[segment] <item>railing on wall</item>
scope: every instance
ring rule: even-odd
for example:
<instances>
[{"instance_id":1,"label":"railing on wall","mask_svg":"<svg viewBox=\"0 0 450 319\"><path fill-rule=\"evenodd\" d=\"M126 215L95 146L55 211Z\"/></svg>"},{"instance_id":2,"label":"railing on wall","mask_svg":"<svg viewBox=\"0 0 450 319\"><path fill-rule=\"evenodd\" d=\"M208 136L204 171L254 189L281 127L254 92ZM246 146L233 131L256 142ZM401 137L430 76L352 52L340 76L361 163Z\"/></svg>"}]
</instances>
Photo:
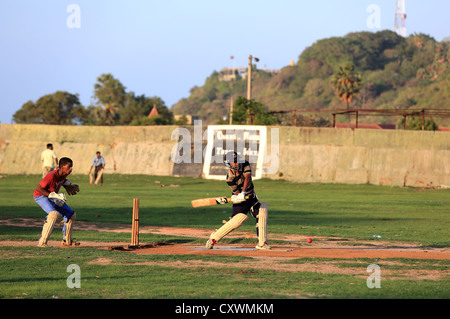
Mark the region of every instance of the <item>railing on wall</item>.
<instances>
[{"instance_id":1,"label":"railing on wall","mask_svg":"<svg viewBox=\"0 0 450 319\"><path fill-rule=\"evenodd\" d=\"M336 127L336 116L343 115L351 115L355 116L355 127L358 128L359 120L359 116L403 116L403 121L404 129L406 129L406 123L407 117L420 116L422 119L422 130L424 130L425 122L425 118L450 118L450 110L444 109L429 108L427 109L346 109L324 110L281 110L268 112L271 114L293 114L294 126L297 126L297 114L318 113L325 113L333 116L332 127Z\"/></svg>"}]
</instances>

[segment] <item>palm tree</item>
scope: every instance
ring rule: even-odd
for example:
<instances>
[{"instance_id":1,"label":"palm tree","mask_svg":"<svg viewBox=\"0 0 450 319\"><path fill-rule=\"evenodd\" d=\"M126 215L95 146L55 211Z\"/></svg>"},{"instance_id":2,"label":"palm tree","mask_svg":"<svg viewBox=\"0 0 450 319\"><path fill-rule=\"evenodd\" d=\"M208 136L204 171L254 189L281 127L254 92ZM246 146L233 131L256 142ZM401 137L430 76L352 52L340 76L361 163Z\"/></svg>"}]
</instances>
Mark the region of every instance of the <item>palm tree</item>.
<instances>
[{"instance_id":1,"label":"palm tree","mask_svg":"<svg viewBox=\"0 0 450 319\"><path fill-rule=\"evenodd\" d=\"M105 123L110 125L115 124L116 120L117 120L120 109L124 107L126 94L125 92L125 88L119 80L114 78L111 74L102 74L97 78L97 82L94 86L94 95L97 100L99 104L104 106L105 116Z\"/></svg>"},{"instance_id":2,"label":"palm tree","mask_svg":"<svg viewBox=\"0 0 450 319\"><path fill-rule=\"evenodd\" d=\"M346 104L348 110L350 104L354 97L360 90L362 87L362 82L361 75L354 72L355 66L351 63L347 63L338 67L340 68L338 70L332 77L331 83L335 90L337 96Z\"/></svg>"}]
</instances>

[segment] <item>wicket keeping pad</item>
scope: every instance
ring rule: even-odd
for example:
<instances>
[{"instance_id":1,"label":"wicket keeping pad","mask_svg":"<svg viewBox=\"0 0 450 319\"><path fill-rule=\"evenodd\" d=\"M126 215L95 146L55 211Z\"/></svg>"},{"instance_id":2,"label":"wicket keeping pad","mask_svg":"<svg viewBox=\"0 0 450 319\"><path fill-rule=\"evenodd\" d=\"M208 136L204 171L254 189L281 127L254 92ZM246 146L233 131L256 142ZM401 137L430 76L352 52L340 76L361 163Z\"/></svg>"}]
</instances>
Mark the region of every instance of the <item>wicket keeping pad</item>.
<instances>
[{"instance_id":1,"label":"wicket keeping pad","mask_svg":"<svg viewBox=\"0 0 450 319\"><path fill-rule=\"evenodd\" d=\"M38 246L43 247L45 247L57 221L62 216L59 212L55 211L51 211L48 215L43 227L40 240L39 239Z\"/></svg>"},{"instance_id":2,"label":"wicket keeping pad","mask_svg":"<svg viewBox=\"0 0 450 319\"><path fill-rule=\"evenodd\" d=\"M76 214L74 211L74 213L68 221L63 224L66 226L64 237L64 239L66 243L66 245L70 246L72 243L72 235L73 223L75 222L76 218Z\"/></svg>"}]
</instances>

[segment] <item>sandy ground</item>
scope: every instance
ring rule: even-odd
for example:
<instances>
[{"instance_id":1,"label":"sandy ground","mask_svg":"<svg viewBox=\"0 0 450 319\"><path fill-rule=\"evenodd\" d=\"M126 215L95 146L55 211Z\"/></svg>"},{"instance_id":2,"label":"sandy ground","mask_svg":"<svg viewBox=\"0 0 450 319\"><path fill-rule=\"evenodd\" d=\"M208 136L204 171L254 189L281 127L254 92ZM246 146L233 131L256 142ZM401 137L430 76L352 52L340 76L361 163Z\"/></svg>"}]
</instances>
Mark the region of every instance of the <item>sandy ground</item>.
<instances>
[{"instance_id":1,"label":"sandy ground","mask_svg":"<svg viewBox=\"0 0 450 319\"><path fill-rule=\"evenodd\" d=\"M179 254L202 255L223 255L257 257L292 258L314 257L333 258L404 258L427 259L450 259L450 248L423 248L418 245L410 244L386 242L375 240L367 242L361 241L350 241L349 239L337 238L312 237L312 243L307 243L307 237L299 235L269 234L271 240L284 240L290 244L283 245L277 244L271 246L273 250L263 251L254 249L254 245L247 245L239 244L235 245L223 244L217 244L214 250L206 250L203 245L183 244L166 244L156 245L152 243L140 243L140 247L128 247L129 243L119 242L82 242L81 247L93 247L109 249L114 249L133 252L141 254ZM188 228L140 226L140 234L149 233L187 237L202 238L206 241L212 230ZM109 232L131 232L131 226L127 225L110 227L103 225L78 221L74 230L93 230ZM13 219L0 219L0 225L35 227L42 227L42 219L15 218ZM37 242L23 241L0 241L0 246L34 246ZM235 231L228 236L232 238L253 238L257 241L253 233ZM49 246L59 247L59 240L49 240Z\"/></svg>"}]
</instances>

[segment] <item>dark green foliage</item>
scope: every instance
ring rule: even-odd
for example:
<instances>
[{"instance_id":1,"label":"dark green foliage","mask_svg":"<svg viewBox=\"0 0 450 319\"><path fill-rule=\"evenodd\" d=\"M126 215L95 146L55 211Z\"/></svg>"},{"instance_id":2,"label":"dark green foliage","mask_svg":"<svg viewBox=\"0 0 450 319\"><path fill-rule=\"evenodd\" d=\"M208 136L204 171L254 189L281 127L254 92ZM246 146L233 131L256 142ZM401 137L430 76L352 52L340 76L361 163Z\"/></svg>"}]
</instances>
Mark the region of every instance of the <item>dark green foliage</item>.
<instances>
[{"instance_id":1,"label":"dark green foliage","mask_svg":"<svg viewBox=\"0 0 450 319\"><path fill-rule=\"evenodd\" d=\"M234 104L233 111L233 123L238 124L244 124L267 125L271 125L275 124L275 121L265 108L263 104L254 100L249 100L243 97L239 96L236 100Z\"/></svg>"},{"instance_id":2,"label":"dark green foliage","mask_svg":"<svg viewBox=\"0 0 450 319\"><path fill-rule=\"evenodd\" d=\"M438 126L437 125L434 121L433 119L426 118L424 119L423 120L421 116L415 116L408 118L406 121L406 129L411 130L422 130L422 125L424 130L430 131L434 131L438 130ZM397 123L397 128L404 128L405 122L404 124L404 119L400 119Z\"/></svg>"},{"instance_id":3,"label":"dark green foliage","mask_svg":"<svg viewBox=\"0 0 450 319\"><path fill-rule=\"evenodd\" d=\"M40 98L35 102L29 101L24 104L21 109L16 112L13 116L14 123L45 124L57 124L66 125L75 124L84 118L85 114L84 108L80 103L77 95L71 94L65 91L58 91L54 93L46 95Z\"/></svg>"}]
</instances>

